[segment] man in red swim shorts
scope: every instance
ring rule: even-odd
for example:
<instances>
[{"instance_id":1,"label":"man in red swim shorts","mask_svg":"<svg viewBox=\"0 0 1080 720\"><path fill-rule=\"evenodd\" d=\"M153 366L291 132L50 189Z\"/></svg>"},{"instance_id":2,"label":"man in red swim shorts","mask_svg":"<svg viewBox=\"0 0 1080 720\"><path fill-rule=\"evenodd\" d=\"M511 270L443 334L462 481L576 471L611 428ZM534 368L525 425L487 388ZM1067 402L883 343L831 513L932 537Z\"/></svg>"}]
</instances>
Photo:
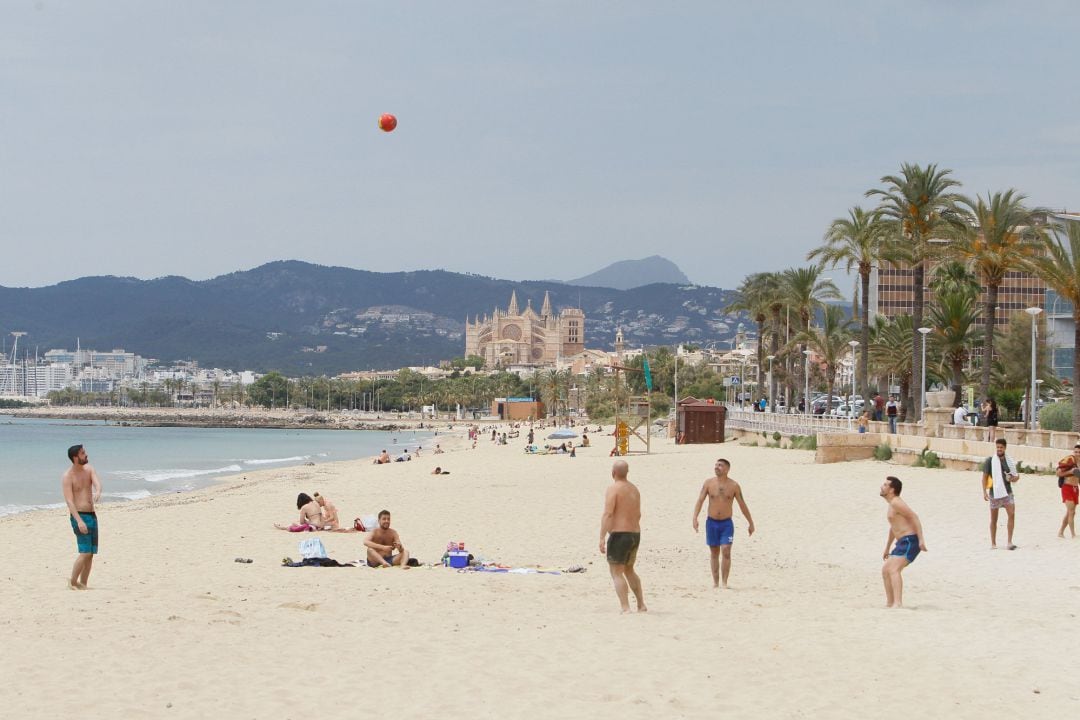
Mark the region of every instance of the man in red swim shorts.
<instances>
[{"instance_id":1,"label":"man in red swim shorts","mask_svg":"<svg viewBox=\"0 0 1080 720\"><path fill-rule=\"evenodd\" d=\"M1064 538L1064 533L1067 527L1072 537L1076 537L1074 523L1076 506L1080 499L1080 443L1074 446L1072 455L1059 461L1056 473L1059 479L1062 501L1067 508L1059 531L1058 537Z\"/></svg>"}]
</instances>

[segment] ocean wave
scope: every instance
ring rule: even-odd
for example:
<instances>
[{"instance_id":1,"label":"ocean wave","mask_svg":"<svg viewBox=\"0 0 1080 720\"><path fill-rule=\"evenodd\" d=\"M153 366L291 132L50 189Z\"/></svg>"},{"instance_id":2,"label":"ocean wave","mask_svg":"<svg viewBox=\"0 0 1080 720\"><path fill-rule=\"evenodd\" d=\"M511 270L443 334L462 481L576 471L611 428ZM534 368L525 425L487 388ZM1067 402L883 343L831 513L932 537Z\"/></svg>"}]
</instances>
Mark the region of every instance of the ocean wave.
<instances>
[{"instance_id":1,"label":"ocean wave","mask_svg":"<svg viewBox=\"0 0 1080 720\"><path fill-rule=\"evenodd\" d=\"M304 455L302 456L294 456L282 458L264 459L250 459L241 461L246 465L257 465L292 462L298 462L308 460L313 456L309 455Z\"/></svg>"},{"instance_id":2,"label":"ocean wave","mask_svg":"<svg viewBox=\"0 0 1080 720\"><path fill-rule=\"evenodd\" d=\"M66 507L65 503L54 503L51 504L15 505L17 504L0 505L0 517L36 510L57 509Z\"/></svg>"},{"instance_id":3,"label":"ocean wave","mask_svg":"<svg viewBox=\"0 0 1080 720\"><path fill-rule=\"evenodd\" d=\"M130 500L137 500L151 497L152 493L145 489L140 489L132 491L120 492L103 493L103 497Z\"/></svg>"},{"instance_id":4,"label":"ocean wave","mask_svg":"<svg viewBox=\"0 0 1080 720\"><path fill-rule=\"evenodd\" d=\"M189 478L234 472L240 472L244 469L240 465L234 464L218 468L198 470L194 469L168 469L148 470L118 471L114 474L134 479L142 480L147 482L156 483L185 478Z\"/></svg>"}]
</instances>

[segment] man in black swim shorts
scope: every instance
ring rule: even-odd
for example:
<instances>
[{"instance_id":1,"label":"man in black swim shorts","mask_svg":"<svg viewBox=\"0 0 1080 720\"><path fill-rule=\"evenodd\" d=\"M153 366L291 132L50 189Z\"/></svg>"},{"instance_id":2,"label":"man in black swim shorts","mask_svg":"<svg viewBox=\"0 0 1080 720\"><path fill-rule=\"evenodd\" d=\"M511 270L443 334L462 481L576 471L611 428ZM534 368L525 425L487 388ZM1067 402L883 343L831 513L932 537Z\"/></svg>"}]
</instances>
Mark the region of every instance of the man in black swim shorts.
<instances>
[{"instance_id":1,"label":"man in black swim shorts","mask_svg":"<svg viewBox=\"0 0 1080 720\"><path fill-rule=\"evenodd\" d=\"M601 520L599 550L606 555L616 592L623 612L629 612L628 591L632 591L636 599L638 613L647 611L643 598L641 583L634 567L640 540L640 495L637 487L627 479L628 463L620 459L615 462L612 469L613 484L606 490L604 510Z\"/></svg>"}]
</instances>

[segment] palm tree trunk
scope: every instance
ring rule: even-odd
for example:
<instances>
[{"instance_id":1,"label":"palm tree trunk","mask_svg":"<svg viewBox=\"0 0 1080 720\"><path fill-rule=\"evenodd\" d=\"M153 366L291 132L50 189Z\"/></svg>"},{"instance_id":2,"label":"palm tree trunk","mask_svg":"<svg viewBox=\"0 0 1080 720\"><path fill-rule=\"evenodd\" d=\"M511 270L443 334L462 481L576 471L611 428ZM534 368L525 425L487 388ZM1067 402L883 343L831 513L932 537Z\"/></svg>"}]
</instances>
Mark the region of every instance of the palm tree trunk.
<instances>
[{"instance_id":1,"label":"palm tree trunk","mask_svg":"<svg viewBox=\"0 0 1080 720\"><path fill-rule=\"evenodd\" d=\"M984 314L986 329L983 362L979 390L979 398L987 398L990 382L994 347L996 319L996 310L998 302L999 288L998 283L988 283Z\"/></svg>"},{"instance_id":2,"label":"palm tree trunk","mask_svg":"<svg viewBox=\"0 0 1080 720\"><path fill-rule=\"evenodd\" d=\"M774 363L778 356L778 352L780 321L780 310L778 308L773 311L773 329L770 348L770 353L774 358ZM776 409L776 400L777 390L775 374L770 378L769 397L770 409L775 413ZM789 392L786 396L786 400L788 407L788 412L790 412L791 400L791 396Z\"/></svg>"},{"instance_id":3,"label":"palm tree trunk","mask_svg":"<svg viewBox=\"0 0 1080 720\"><path fill-rule=\"evenodd\" d=\"M919 382L919 390L918 397L905 396L904 407L912 412L905 412L905 421L915 422L921 419L922 415L921 403L915 404L921 400L923 390L921 351L920 341L924 341L923 335L917 331L923 324L924 302L924 283L925 261L921 259L914 265L912 279L913 303L912 319L913 323L912 368L912 386Z\"/></svg>"},{"instance_id":4,"label":"palm tree trunk","mask_svg":"<svg viewBox=\"0 0 1080 720\"><path fill-rule=\"evenodd\" d=\"M1080 432L1080 399L1073 395L1072 406L1073 413L1072 426L1073 432ZM1080 343L1080 307L1074 305L1073 316L1074 314L1074 347L1080 347L1077 343ZM1072 383L1074 388L1080 387L1080 363L1074 362L1073 375Z\"/></svg>"},{"instance_id":5,"label":"palm tree trunk","mask_svg":"<svg viewBox=\"0 0 1080 720\"><path fill-rule=\"evenodd\" d=\"M868 406L871 395L869 391L869 377L868 373L869 361L869 310L868 306L870 286L870 268L860 269L861 292L862 296L860 341L861 345L861 365L859 374L860 390L866 407Z\"/></svg>"}]
</instances>

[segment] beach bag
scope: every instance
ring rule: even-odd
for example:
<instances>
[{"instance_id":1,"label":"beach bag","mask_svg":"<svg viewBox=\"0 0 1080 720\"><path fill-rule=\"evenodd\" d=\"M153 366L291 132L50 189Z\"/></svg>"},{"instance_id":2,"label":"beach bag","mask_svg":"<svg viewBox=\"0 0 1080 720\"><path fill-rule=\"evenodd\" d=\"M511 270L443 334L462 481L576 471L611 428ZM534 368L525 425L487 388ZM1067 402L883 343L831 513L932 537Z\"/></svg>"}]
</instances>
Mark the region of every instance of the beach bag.
<instances>
[{"instance_id":1,"label":"beach bag","mask_svg":"<svg viewBox=\"0 0 1080 720\"><path fill-rule=\"evenodd\" d=\"M299 541L298 552L302 558L323 558L327 557L327 552L320 538L314 537Z\"/></svg>"},{"instance_id":2,"label":"beach bag","mask_svg":"<svg viewBox=\"0 0 1080 720\"><path fill-rule=\"evenodd\" d=\"M361 518L354 518L354 529L359 532L366 532L366 528Z\"/></svg>"}]
</instances>

